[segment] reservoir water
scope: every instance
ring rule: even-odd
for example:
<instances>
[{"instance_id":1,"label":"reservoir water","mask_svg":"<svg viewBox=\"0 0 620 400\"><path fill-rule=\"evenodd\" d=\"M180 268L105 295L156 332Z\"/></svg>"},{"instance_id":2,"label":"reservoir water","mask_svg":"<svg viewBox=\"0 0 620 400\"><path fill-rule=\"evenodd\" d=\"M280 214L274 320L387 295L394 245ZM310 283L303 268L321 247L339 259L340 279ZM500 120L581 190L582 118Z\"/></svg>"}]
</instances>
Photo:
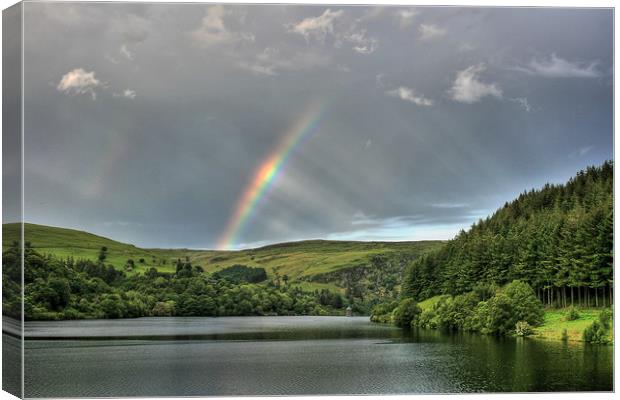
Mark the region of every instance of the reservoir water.
<instances>
[{"instance_id":1,"label":"reservoir water","mask_svg":"<svg viewBox=\"0 0 620 400\"><path fill-rule=\"evenodd\" d=\"M613 391L613 347L519 338L501 338L472 334L450 334L427 330L403 331L395 327L370 323L367 317L221 317L217 318L150 318L111 320L28 322L25 327L25 385L27 397L188 396L227 395L387 394L410 393L590 391ZM4 333L4 349L16 348L18 340Z\"/></svg>"}]
</instances>

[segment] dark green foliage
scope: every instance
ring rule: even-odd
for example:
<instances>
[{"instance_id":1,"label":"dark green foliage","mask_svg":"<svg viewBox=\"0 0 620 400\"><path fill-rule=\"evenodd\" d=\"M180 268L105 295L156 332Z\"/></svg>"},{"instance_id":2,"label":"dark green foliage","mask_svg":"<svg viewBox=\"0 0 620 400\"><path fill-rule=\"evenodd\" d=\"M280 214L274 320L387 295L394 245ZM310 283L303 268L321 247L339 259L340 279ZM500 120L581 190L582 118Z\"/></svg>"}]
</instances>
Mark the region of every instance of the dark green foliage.
<instances>
[{"instance_id":1,"label":"dark green foliage","mask_svg":"<svg viewBox=\"0 0 620 400\"><path fill-rule=\"evenodd\" d=\"M98 257L98 259L99 263L103 263L106 260L107 256L107 252L108 250L106 246L102 246L104 247L101 247Z\"/></svg>"},{"instance_id":2,"label":"dark green foliage","mask_svg":"<svg viewBox=\"0 0 620 400\"><path fill-rule=\"evenodd\" d=\"M392 322L392 313L399 303L396 301L391 301L384 303L380 303L376 305L372 308L370 319L373 322L388 323Z\"/></svg>"},{"instance_id":3,"label":"dark green foliage","mask_svg":"<svg viewBox=\"0 0 620 400\"><path fill-rule=\"evenodd\" d=\"M256 267L249 267L242 265L235 265L223 269L213 274L215 278L226 279L232 282L237 283L247 282L248 283L256 283L264 281L268 278L264 268ZM284 275L283 279L286 283L288 280L288 276Z\"/></svg>"},{"instance_id":4,"label":"dark green foliage","mask_svg":"<svg viewBox=\"0 0 620 400\"><path fill-rule=\"evenodd\" d=\"M360 264L312 276L309 280L324 283L332 283L339 287L344 289L344 295L346 303L351 306L355 313L365 315L372 314L372 310L375 305L396 300L400 297L400 287L398 283L402 281L402 275L406 266L418 257L421 252L418 248L404 249L389 253L372 255L368 260Z\"/></svg>"},{"instance_id":5,"label":"dark green foliage","mask_svg":"<svg viewBox=\"0 0 620 400\"><path fill-rule=\"evenodd\" d=\"M233 268L225 278L205 274L202 268L192 266L188 260L180 262L175 274L158 272L155 268L148 269L145 273L129 276L111 266L86 260L60 259L39 254L30 247L25 248L25 290L24 307L26 320L80 319L85 318L132 318L146 316L213 316L236 315L323 315L340 311L343 304L341 295L325 291L309 293L295 287L274 288L269 286L240 282L233 282L230 278L258 281L265 279L264 268ZM18 318L21 308L18 282L12 282L10 276L21 278L14 270L19 268L19 246L13 246L3 253L3 283L4 287L3 314Z\"/></svg>"},{"instance_id":6,"label":"dark green foliage","mask_svg":"<svg viewBox=\"0 0 620 400\"><path fill-rule=\"evenodd\" d=\"M22 303L21 290L21 282L22 278L21 265L21 252L19 242L13 241L8 249L3 253L2 260L2 308L3 314L8 315L17 319L21 318Z\"/></svg>"},{"instance_id":7,"label":"dark green foliage","mask_svg":"<svg viewBox=\"0 0 620 400\"><path fill-rule=\"evenodd\" d=\"M485 311L485 317L481 326L481 331L485 333L500 334L505 334L513 332L517 322L523 321L533 326L541 325L544 313L542 304L532 289L527 283L519 281L514 281L489 300L487 303L488 307Z\"/></svg>"},{"instance_id":8,"label":"dark green foliage","mask_svg":"<svg viewBox=\"0 0 620 400\"><path fill-rule=\"evenodd\" d=\"M527 336L532 334L533 332L531 325L526 321L518 321L515 326L515 334L518 336Z\"/></svg>"},{"instance_id":9,"label":"dark green foliage","mask_svg":"<svg viewBox=\"0 0 620 400\"><path fill-rule=\"evenodd\" d=\"M436 314L436 322L439 328L446 330L477 330L472 325L472 319L476 308L481 299L473 292L445 299L437 303L435 310Z\"/></svg>"},{"instance_id":10,"label":"dark green foliage","mask_svg":"<svg viewBox=\"0 0 620 400\"><path fill-rule=\"evenodd\" d=\"M567 321L571 321L576 320L580 318L580 315L578 311L575 307L570 307L566 313L565 317L563 318Z\"/></svg>"},{"instance_id":11,"label":"dark green foliage","mask_svg":"<svg viewBox=\"0 0 620 400\"><path fill-rule=\"evenodd\" d=\"M612 314L612 310L610 309L604 309L599 315L599 322L601 325L605 330L609 330L611 325L613 315Z\"/></svg>"},{"instance_id":12,"label":"dark green foliage","mask_svg":"<svg viewBox=\"0 0 620 400\"><path fill-rule=\"evenodd\" d=\"M583 335L583 340L588 343L602 344L606 344L608 342L607 333L608 329L607 329L598 321L594 321L591 325L584 330Z\"/></svg>"},{"instance_id":13,"label":"dark green foliage","mask_svg":"<svg viewBox=\"0 0 620 400\"><path fill-rule=\"evenodd\" d=\"M392 317L393 321L397 326L407 328L416 323L418 318L421 313L421 310L417 304L413 299L409 298L400 302L398 306L393 310Z\"/></svg>"},{"instance_id":14,"label":"dark green foliage","mask_svg":"<svg viewBox=\"0 0 620 400\"><path fill-rule=\"evenodd\" d=\"M430 309L424 311L414 323L417 326L434 329L438 328L453 331L476 331L489 334L507 334L515 332L518 323L523 334L527 327L537 326L542 322L543 312L542 303L537 299L535 294L528 284L520 281L514 281L495 293L489 298L490 293L486 291L473 291L465 294L444 298L439 301Z\"/></svg>"},{"instance_id":15,"label":"dark green foliage","mask_svg":"<svg viewBox=\"0 0 620 400\"><path fill-rule=\"evenodd\" d=\"M403 295L420 301L439 294L458 295L478 290L479 285L504 285L514 280L520 280L529 284L544 305L565 307L569 305L602 306L611 304L613 283L613 162L606 162L602 165L582 171L564 185L545 185L542 189L525 192L512 202L506 204L491 216L474 224L468 232L461 231L456 238L439 250L424 256L410 265L405 273L403 285ZM496 306L501 313L503 305L497 302Z\"/></svg>"},{"instance_id":16,"label":"dark green foliage","mask_svg":"<svg viewBox=\"0 0 620 400\"><path fill-rule=\"evenodd\" d=\"M342 296L338 293L325 289L321 289L320 291L316 290L315 295L316 302L323 306L327 306L332 307L336 309L339 309L343 307L343 301Z\"/></svg>"},{"instance_id":17,"label":"dark green foliage","mask_svg":"<svg viewBox=\"0 0 620 400\"><path fill-rule=\"evenodd\" d=\"M534 326L540 325L543 321L544 311L542 303L536 296L535 292L528 283L521 281L514 281L500 291L499 295L506 296L511 303L514 315L517 321L525 321Z\"/></svg>"}]
</instances>

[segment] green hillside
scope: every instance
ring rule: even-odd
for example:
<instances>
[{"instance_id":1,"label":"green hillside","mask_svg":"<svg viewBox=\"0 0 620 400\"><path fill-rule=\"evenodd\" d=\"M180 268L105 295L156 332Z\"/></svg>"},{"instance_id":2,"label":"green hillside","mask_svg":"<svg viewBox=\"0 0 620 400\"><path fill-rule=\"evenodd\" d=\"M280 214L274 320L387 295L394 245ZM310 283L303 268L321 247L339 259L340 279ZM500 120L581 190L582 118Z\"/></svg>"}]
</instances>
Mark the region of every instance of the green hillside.
<instances>
[{"instance_id":1,"label":"green hillside","mask_svg":"<svg viewBox=\"0 0 620 400\"><path fill-rule=\"evenodd\" d=\"M404 277L401 303L393 301L377 305L373 310L372 321L393 322L398 325L499 334L534 335L539 337L602 343L613 341L611 328L613 297L613 161L579 172L565 184L548 184L541 188L525 192L487 218L478 222L436 251L425 255L408 265Z\"/></svg>"},{"instance_id":2,"label":"green hillside","mask_svg":"<svg viewBox=\"0 0 620 400\"><path fill-rule=\"evenodd\" d=\"M72 257L76 259L83 259L96 260L100 249L105 246L108 250L107 264L111 264L120 269L124 268L128 259L132 259L137 263L141 258L145 260L145 264L137 267L136 271L142 271L151 266L156 266L163 271L174 271L174 264L168 261L191 254L196 252L184 249L166 250L153 250L141 249L129 244L121 243L104 237L81 231L70 229L32 224L25 224L25 241L30 242L32 247L42 254L50 254L61 258ZM14 223L10 224L3 224L3 251L20 236L20 224ZM166 265L162 263L166 260Z\"/></svg>"},{"instance_id":3,"label":"green hillside","mask_svg":"<svg viewBox=\"0 0 620 400\"><path fill-rule=\"evenodd\" d=\"M527 282L534 290L538 298L547 306L583 305L588 306L603 306L612 302L611 291L613 284L613 162L607 162L600 166L581 171L566 183L558 185L547 184L543 188L525 192L487 218L476 223L470 230L461 233L440 250L418 260L409 267L405 280L406 294L419 300L442 294L456 295L470 292L482 284L501 286L515 280Z\"/></svg>"},{"instance_id":4,"label":"green hillside","mask_svg":"<svg viewBox=\"0 0 620 400\"><path fill-rule=\"evenodd\" d=\"M107 248L106 263L131 275L144 272L153 267L159 271L172 273L176 271L176 263L179 258L185 261L187 256L192 264L201 266L205 272L211 273L233 265L242 265L264 268L271 280L275 275L287 277L291 285L297 285L306 289L326 288L344 290L334 275L341 271L353 270L366 267L372 264L373 256L404 256L409 260L439 247L442 241L396 242L358 242L315 240L276 244L255 249L236 251L194 250L186 249L144 249L78 230L31 224L25 224L25 241L30 243L33 249L42 254L49 254L59 258L85 259L96 261L102 246ZM15 239L19 237L20 224L3 224L3 249L6 250ZM127 271L126 266L129 259L133 260L135 267Z\"/></svg>"}]
</instances>

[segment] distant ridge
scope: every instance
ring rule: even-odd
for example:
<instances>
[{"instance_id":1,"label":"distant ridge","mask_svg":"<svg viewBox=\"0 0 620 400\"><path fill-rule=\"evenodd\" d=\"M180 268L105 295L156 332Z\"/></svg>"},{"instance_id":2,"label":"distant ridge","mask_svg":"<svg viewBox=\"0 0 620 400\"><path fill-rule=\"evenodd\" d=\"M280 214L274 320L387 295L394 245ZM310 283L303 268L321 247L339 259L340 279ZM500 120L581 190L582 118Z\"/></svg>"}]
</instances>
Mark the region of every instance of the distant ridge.
<instances>
[{"instance_id":1,"label":"distant ridge","mask_svg":"<svg viewBox=\"0 0 620 400\"><path fill-rule=\"evenodd\" d=\"M108 248L105 263L123 270L129 259L134 260L135 266L131 273L144 272L152 267L163 272L176 272L176 260L189 258L192 264L202 266L206 272L213 272L237 264L264 268L270 276L276 269L279 274L289 276L292 282L298 281L313 287L334 286L329 284L309 283L316 276L369 264L370 257L383 254L407 253L415 257L442 246L443 241L395 242L385 242L337 241L317 239L272 244L252 249L232 251L142 248L81 230L25 223L25 239L34 249L43 254L50 254L61 258L72 257L76 259L85 259L96 260L102 247ZM3 250L20 237L20 224L16 223L3 224Z\"/></svg>"}]
</instances>

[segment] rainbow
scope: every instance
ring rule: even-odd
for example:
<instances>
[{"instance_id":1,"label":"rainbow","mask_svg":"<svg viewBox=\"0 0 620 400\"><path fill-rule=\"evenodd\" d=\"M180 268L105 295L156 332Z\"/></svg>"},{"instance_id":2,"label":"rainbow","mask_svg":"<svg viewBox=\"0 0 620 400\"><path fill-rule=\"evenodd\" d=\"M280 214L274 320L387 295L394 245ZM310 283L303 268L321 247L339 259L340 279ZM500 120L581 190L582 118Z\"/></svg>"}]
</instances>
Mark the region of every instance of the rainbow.
<instances>
[{"instance_id":1,"label":"rainbow","mask_svg":"<svg viewBox=\"0 0 620 400\"><path fill-rule=\"evenodd\" d=\"M254 174L252 179L245 189L237 202L234 212L228 222L225 230L218 241L217 248L221 250L231 249L236 241L238 235L270 188L285 168L287 162L294 150L308 138L320 121L325 109L325 105L312 105L302 116L287 132L274 150L260 165Z\"/></svg>"}]
</instances>

